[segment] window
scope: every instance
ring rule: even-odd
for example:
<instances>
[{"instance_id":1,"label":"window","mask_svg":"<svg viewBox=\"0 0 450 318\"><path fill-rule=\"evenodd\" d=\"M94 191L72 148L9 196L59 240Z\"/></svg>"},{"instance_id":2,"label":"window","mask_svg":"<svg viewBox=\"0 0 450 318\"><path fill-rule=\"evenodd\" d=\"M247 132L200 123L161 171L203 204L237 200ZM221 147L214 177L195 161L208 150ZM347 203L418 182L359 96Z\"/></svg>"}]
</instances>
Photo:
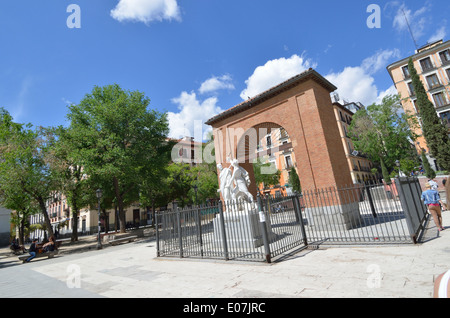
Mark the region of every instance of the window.
<instances>
[{"instance_id":1,"label":"window","mask_svg":"<svg viewBox=\"0 0 450 318\"><path fill-rule=\"evenodd\" d=\"M403 68L402 66L402 71L405 79L410 77L409 69L408 66L404 66Z\"/></svg>"},{"instance_id":2,"label":"window","mask_svg":"<svg viewBox=\"0 0 450 318\"><path fill-rule=\"evenodd\" d=\"M348 137L348 134L345 124L342 124L342 126L344 133L345 136Z\"/></svg>"},{"instance_id":3,"label":"window","mask_svg":"<svg viewBox=\"0 0 450 318\"><path fill-rule=\"evenodd\" d=\"M428 84L429 89L432 89L437 87L441 85L438 78L436 74L432 74L434 75L427 76L426 79L426 80Z\"/></svg>"},{"instance_id":4,"label":"window","mask_svg":"<svg viewBox=\"0 0 450 318\"><path fill-rule=\"evenodd\" d=\"M448 49L439 53L440 58L443 65L450 63L450 50Z\"/></svg>"},{"instance_id":5,"label":"window","mask_svg":"<svg viewBox=\"0 0 450 318\"><path fill-rule=\"evenodd\" d=\"M266 137L266 144L267 148L271 148L272 144L271 136L270 135Z\"/></svg>"},{"instance_id":6,"label":"window","mask_svg":"<svg viewBox=\"0 0 450 318\"><path fill-rule=\"evenodd\" d=\"M350 155L353 151L353 149L350 142L348 140L347 143Z\"/></svg>"},{"instance_id":7,"label":"window","mask_svg":"<svg viewBox=\"0 0 450 318\"><path fill-rule=\"evenodd\" d=\"M414 96L415 95L414 86L413 88L413 83L411 82L407 84L410 92L410 96Z\"/></svg>"},{"instance_id":8,"label":"window","mask_svg":"<svg viewBox=\"0 0 450 318\"><path fill-rule=\"evenodd\" d=\"M449 129L450 129L450 111L445 112L440 114L439 115L441 119L443 124Z\"/></svg>"},{"instance_id":9,"label":"window","mask_svg":"<svg viewBox=\"0 0 450 318\"><path fill-rule=\"evenodd\" d=\"M447 77L450 81L450 68L448 68L447 70L446 68Z\"/></svg>"},{"instance_id":10,"label":"window","mask_svg":"<svg viewBox=\"0 0 450 318\"><path fill-rule=\"evenodd\" d=\"M433 69L434 67L431 61L430 57L427 57L427 58L420 60L420 64L422 68L422 72L423 70L424 72L428 70Z\"/></svg>"},{"instance_id":11,"label":"window","mask_svg":"<svg viewBox=\"0 0 450 318\"><path fill-rule=\"evenodd\" d=\"M441 93L434 94L433 96L435 103L436 107L441 107L447 104L446 99L443 93L444 92L439 92Z\"/></svg>"},{"instance_id":12,"label":"window","mask_svg":"<svg viewBox=\"0 0 450 318\"><path fill-rule=\"evenodd\" d=\"M280 128L280 139L290 138L289 137L289 136L284 128Z\"/></svg>"},{"instance_id":13,"label":"window","mask_svg":"<svg viewBox=\"0 0 450 318\"><path fill-rule=\"evenodd\" d=\"M286 169L290 169L292 167L292 163L291 156L285 156L286 168Z\"/></svg>"}]
</instances>

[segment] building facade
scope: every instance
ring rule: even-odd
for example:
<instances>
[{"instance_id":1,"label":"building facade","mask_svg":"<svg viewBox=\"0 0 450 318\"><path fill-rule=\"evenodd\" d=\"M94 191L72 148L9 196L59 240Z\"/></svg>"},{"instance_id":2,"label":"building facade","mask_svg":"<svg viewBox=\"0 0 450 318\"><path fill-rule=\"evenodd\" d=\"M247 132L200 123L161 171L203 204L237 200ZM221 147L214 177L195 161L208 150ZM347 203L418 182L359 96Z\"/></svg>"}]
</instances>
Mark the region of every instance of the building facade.
<instances>
[{"instance_id":1,"label":"building facade","mask_svg":"<svg viewBox=\"0 0 450 318\"><path fill-rule=\"evenodd\" d=\"M363 183L372 181L376 181L376 176L371 171L373 164L363 153L356 151L353 142L349 136L349 129L352 119L354 113L363 107L363 105L359 103L347 103L343 105L338 102L333 103L337 125L339 129L342 142L349 167L353 183Z\"/></svg>"},{"instance_id":2,"label":"building facade","mask_svg":"<svg viewBox=\"0 0 450 318\"><path fill-rule=\"evenodd\" d=\"M423 83L429 98L436 108L436 112L448 130L450 136L450 41L444 42L442 40L428 44L417 50L415 54L389 65L387 69L401 98L402 104L404 110L412 113L418 115L416 103L416 98L408 66L409 59L412 58L415 67ZM421 149L425 149L428 153L429 149L423 135L420 127L414 132L420 136L416 143L417 152L421 154ZM438 169L436 161L428 156L433 168Z\"/></svg>"},{"instance_id":3,"label":"building facade","mask_svg":"<svg viewBox=\"0 0 450 318\"><path fill-rule=\"evenodd\" d=\"M212 126L214 134L216 161L225 167L229 166L227 158L236 158L239 162L240 166L249 172L251 183L248 189L252 195L256 197L257 191L255 184L252 161L258 141L268 134L263 131L270 129L284 128L288 133L292 144L283 145L279 150L284 150L289 147L293 149L297 166L297 170L303 190L316 190L331 187L341 187L352 183L350 172L336 122L335 114L330 96L337 88L312 68L281 83L254 97L247 100L208 120L206 124Z\"/></svg>"},{"instance_id":4,"label":"building facade","mask_svg":"<svg viewBox=\"0 0 450 318\"><path fill-rule=\"evenodd\" d=\"M10 233L11 227L10 223L11 215L11 211L0 206L0 246L5 246L9 244L10 242Z\"/></svg>"},{"instance_id":5,"label":"building facade","mask_svg":"<svg viewBox=\"0 0 450 318\"><path fill-rule=\"evenodd\" d=\"M289 184L291 169L293 166L296 170L296 163L295 154L292 148L292 142L288 133L284 128L277 128L272 130L260 140L257 146L256 153L257 157L259 157L262 162L271 164L271 168L280 171L280 176L278 184L268 186L262 184L258 186L259 191L267 195L277 196L280 195L290 194L292 191L291 185ZM282 147L286 145L288 147Z\"/></svg>"}]
</instances>

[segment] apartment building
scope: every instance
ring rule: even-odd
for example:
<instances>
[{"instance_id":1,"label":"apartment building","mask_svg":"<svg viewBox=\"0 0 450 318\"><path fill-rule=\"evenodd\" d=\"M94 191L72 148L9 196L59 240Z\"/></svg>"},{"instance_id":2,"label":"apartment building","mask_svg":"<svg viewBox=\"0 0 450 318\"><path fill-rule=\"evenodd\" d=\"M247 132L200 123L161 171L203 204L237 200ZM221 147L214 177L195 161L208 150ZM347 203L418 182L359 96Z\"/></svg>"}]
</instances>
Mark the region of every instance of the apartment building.
<instances>
[{"instance_id":1,"label":"apartment building","mask_svg":"<svg viewBox=\"0 0 450 318\"><path fill-rule=\"evenodd\" d=\"M10 240L10 235L11 227L10 223L11 215L11 211L7 209L0 206L0 246L5 246L9 244Z\"/></svg>"},{"instance_id":2,"label":"apartment building","mask_svg":"<svg viewBox=\"0 0 450 318\"><path fill-rule=\"evenodd\" d=\"M387 69L401 98L402 104L405 111L409 111L415 114L418 114L416 103L416 98L408 66L409 59L412 58L416 69L423 83L429 98L436 108L436 112L448 129L450 136L450 41L439 40L428 44L418 49L414 55L407 57L388 66ZM419 153L423 147L428 153L429 149L425 140L422 136L416 141L416 147ZM429 158L431 164L438 169L434 158ZM420 126L415 132L419 135L423 134Z\"/></svg>"},{"instance_id":3,"label":"apartment building","mask_svg":"<svg viewBox=\"0 0 450 318\"><path fill-rule=\"evenodd\" d=\"M363 153L356 151L353 142L349 136L349 126L350 126L353 114L364 106L360 103L346 103L343 105L338 102L334 102L333 105L336 119L345 153L349 167L353 183L361 183L376 180L376 176L372 174L371 170L373 166L372 162Z\"/></svg>"},{"instance_id":4,"label":"apartment building","mask_svg":"<svg viewBox=\"0 0 450 318\"><path fill-rule=\"evenodd\" d=\"M270 129L272 131L262 138L257 146L256 153L264 163L271 163L273 168L275 168L281 172L278 184L269 186L265 185L258 185L259 191L267 195L277 196L291 193L292 189L291 185L289 183L291 168L296 166L295 154L294 154L291 140L287 131L283 128Z\"/></svg>"}]
</instances>

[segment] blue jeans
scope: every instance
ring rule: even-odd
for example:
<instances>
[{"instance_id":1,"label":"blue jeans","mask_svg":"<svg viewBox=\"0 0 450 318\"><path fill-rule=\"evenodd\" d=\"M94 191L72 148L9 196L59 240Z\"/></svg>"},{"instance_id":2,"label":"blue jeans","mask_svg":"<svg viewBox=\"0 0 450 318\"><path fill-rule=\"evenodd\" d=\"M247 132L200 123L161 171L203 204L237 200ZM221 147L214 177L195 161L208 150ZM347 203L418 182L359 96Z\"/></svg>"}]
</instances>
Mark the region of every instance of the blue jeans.
<instances>
[{"instance_id":1,"label":"blue jeans","mask_svg":"<svg viewBox=\"0 0 450 318\"><path fill-rule=\"evenodd\" d=\"M35 258L36 254L36 252L29 252L30 256L31 257L27 258L26 262L32 261L30 260L34 258Z\"/></svg>"}]
</instances>

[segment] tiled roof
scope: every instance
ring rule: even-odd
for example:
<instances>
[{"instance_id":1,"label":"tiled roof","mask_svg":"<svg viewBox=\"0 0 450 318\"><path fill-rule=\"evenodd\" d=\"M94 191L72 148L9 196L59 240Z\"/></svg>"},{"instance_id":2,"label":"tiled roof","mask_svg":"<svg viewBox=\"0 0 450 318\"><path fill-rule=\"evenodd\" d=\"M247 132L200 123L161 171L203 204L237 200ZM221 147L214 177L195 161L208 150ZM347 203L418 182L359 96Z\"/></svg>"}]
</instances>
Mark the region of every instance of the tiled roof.
<instances>
[{"instance_id":1,"label":"tiled roof","mask_svg":"<svg viewBox=\"0 0 450 318\"><path fill-rule=\"evenodd\" d=\"M239 104L233 107L222 113L217 115L210 119L206 123L207 125L211 125L217 122L233 115L241 112L251 108L263 102L268 99L273 97L291 88L308 79L313 79L326 88L331 92L335 91L338 88L331 83L316 71L310 68L306 71L295 76L278 85L273 87L262 93Z\"/></svg>"}]
</instances>

